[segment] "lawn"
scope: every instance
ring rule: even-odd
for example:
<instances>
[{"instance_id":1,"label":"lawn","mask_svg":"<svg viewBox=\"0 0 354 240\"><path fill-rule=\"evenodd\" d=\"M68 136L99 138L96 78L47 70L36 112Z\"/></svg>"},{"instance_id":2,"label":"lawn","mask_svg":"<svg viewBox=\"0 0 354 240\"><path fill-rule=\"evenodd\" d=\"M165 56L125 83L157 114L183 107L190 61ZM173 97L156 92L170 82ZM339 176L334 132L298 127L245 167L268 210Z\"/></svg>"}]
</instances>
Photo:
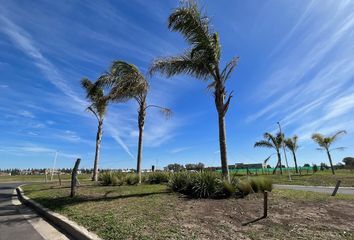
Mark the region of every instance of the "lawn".
<instances>
[{"instance_id":1,"label":"lawn","mask_svg":"<svg viewBox=\"0 0 354 240\"><path fill-rule=\"evenodd\" d=\"M339 195L333 198L323 194L285 190L275 190L270 194L268 218L247 226L241 224L254 219L262 215L262 194L252 194L243 199L190 199L169 191L167 186L158 184L154 185L126 186L109 187L96 185L89 182L83 182L80 188L78 197L74 199L68 198L69 192L68 182L64 182L62 187L55 183L40 183L24 186L25 194L43 205L72 219L105 239L322 239L354 239L354 197Z\"/></svg>"},{"instance_id":2,"label":"lawn","mask_svg":"<svg viewBox=\"0 0 354 240\"><path fill-rule=\"evenodd\" d=\"M296 185L319 186L335 186L337 181L337 180L341 180L341 186L350 187L354 187L354 171L346 170L337 170L335 175L333 176L330 170L326 170L324 171L318 171L315 173L310 172L308 173L304 172L302 175L296 174L292 174L292 181L289 181L288 174L287 172L284 172L283 175L278 174L276 175L267 175L272 178L274 184L289 184Z\"/></svg>"},{"instance_id":3,"label":"lawn","mask_svg":"<svg viewBox=\"0 0 354 240\"><path fill-rule=\"evenodd\" d=\"M0 176L0 183L3 182L44 182L45 180L45 175L14 175L12 176ZM79 180L85 180L90 178L92 176L89 174L81 174L79 175L78 176ZM62 180L69 180L71 179L71 175L69 174L65 174L61 175L61 177ZM53 176L53 180L58 181L58 177L59 176L55 175ZM48 175L48 180L50 179L50 175Z\"/></svg>"}]
</instances>

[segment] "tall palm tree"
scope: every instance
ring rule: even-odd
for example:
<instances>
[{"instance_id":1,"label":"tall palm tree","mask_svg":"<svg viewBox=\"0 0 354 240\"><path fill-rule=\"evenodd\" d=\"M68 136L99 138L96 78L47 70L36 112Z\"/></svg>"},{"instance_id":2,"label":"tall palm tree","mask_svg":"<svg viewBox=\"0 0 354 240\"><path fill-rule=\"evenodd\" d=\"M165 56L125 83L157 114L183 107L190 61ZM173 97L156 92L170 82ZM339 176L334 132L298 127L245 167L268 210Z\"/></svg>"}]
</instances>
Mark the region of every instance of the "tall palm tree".
<instances>
[{"instance_id":1,"label":"tall palm tree","mask_svg":"<svg viewBox=\"0 0 354 240\"><path fill-rule=\"evenodd\" d=\"M147 109L150 108L159 108L163 114L167 117L169 117L171 113L170 109L155 105L148 105L146 100L148 88L148 84L146 89L147 90L141 93L137 96L135 98L139 106L138 109L138 121L139 135L138 144L137 165L137 171L139 178L139 182L140 184L142 180L141 171L142 153L143 139L144 129L146 114Z\"/></svg>"},{"instance_id":2,"label":"tall palm tree","mask_svg":"<svg viewBox=\"0 0 354 240\"><path fill-rule=\"evenodd\" d=\"M169 30L181 33L191 48L186 50L180 55L160 58L155 60L150 68L150 73L159 72L169 77L179 74L187 74L201 80L210 81L208 85L208 89L212 90L218 115L219 133L219 140L222 171L223 177L229 180L229 173L227 160L226 139L225 118L232 95L232 91L228 96L225 85L238 61L238 57L233 58L221 71L220 66L220 62L221 48L218 33L213 31L209 28L209 21L208 17L202 14L195 1L191 0L182 2L180 6L171 13L168 19L168 26Z\"/></svg>"},{"instance_id":3,"label":"tall palm tree","mask_svg":"<svg viewBox=\"0 0 354 240\"><path fill-rule=\"evenodd\" d=\"M287 148L292 152L295 165L296 173L298 173L298 169L296 156L296 152L298 148L299 147L297 142L298 140L298 136L296 135L291 138L289 138L284 141L285 143L286 148Z\"/></svg>"},{"instance_id":4,"label":"tall palm tree","mask_svg":"<svg viewBox=\"0 0 354 240\"><path fill-rule=\"evenodd\" d=\"M123 102L133 98L136 100L139 106L138 113L138 118L139 138L138 143L137 166L137 172L139 176L139 183L141 183L141 169L142 155L143 137L146 113L146 110L153 107L158 108L167 116L170 114L170 110L156 105L148 105L146 101L147 94L149 87L148 82L143 75L135 65L128 63L124 61L114 61L110 70L110 71L101 77L98 82L98 85L101 86L111 87L109 95L110 100L114 101Z\"/></svg>"},{"instance_id":5,"label":"tall palm tree","mask_svg":"<svg viewBox=\"0 0 354 240\"><path fill-rule=\"evenodd\" d=\"M81 86L85 89L87 96L86 94L87 99L91 102L91 105L86 109L93 113L97 119L98 123L98 128L96 136L96 147L95 152L94 167L93 172L92 181L98 181L98 167L100 151L100 147L102 138L103 122L105 113L106 113L108 102L108 97L104 95L103 88L97 87L89 79L85 78L81 80Z\"/></svg>"},{"instance_id":6,"label":"tall palm tree","mask_svg":"<svg viewBox=\"0 0 354 240\"><path fill-rule=\"evenodd\" d=\"M330 164L333 176L334 174L335 176L334 166L333 168L332 160L330 152L334 150L341 150L345 149L343 147L339 147L332 149L330 149L331 145L336 141L337 141L340 136L346 134L346 131L344 130L340 130L330 136L325 136L321 134L317 133L313 134L312 137L312 138L319 146L318 150L325 150L327 154Z\"/></svg>"},{"instance_id":7,"label":"tall palm tree","mask_svg":"<svg viewBox=\"0 0 354 240\"><path fill-rule=\"evenodd\" d=\"M261 140L256 142L254 145L254 147L258 147L271 148L275 149L277 154L278 160L277 164L273 172L274 175L275 173L277 168L279 165L281 174L283 173L282 170L282 166L280 150L282 146L282 138L283 140L282 134L278 133L275 136L270 133L264 133L263 137L264 137L265 140Z\"/></svg>"}]
</instances>

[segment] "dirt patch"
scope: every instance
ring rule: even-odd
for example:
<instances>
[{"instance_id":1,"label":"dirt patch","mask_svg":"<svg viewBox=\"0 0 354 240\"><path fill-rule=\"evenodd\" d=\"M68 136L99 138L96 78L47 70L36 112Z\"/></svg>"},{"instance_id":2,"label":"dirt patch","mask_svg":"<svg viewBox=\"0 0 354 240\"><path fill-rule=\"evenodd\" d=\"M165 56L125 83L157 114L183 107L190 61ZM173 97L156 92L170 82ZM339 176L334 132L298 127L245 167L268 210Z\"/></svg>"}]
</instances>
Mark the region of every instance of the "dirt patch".
<instances>
[{"instance_id":1,"label":"dirt patch","mask_svg":"<svg viewBox=\"0 0 354 240\"><path fill-rule=\"evenodd\" d=\"M257 222L243 227L242 224L262 216L263 212L263 198L261 194L255 194L243 199L212 200L204 199L200 200L192 199L180 198L175 205L174 213L168 217L168 222L180 227L184 237L196 239L313 239L354 239L354 202L342 200L316 202L300 201L286 199L277 197L275 198L270 193L268 217Z\"/></svg>"}]
</instances>

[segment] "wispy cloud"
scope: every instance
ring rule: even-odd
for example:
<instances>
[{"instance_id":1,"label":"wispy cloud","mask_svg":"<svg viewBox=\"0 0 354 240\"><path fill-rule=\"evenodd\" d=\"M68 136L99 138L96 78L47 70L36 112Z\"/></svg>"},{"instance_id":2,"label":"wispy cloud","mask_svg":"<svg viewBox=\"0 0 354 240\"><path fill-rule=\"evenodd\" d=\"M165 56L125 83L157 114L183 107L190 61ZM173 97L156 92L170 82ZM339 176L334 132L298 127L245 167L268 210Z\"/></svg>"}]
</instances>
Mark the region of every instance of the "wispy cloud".
<instances>
[{"instance_id":1,"label":"wispy cloud","mask_svg":"<svg viewBox=\"0 0 354 240\"><path fill-rule=\"evenodd\" d=\"M331 129L330 125L340 127L333 121L341 115L343 121L352 114L352 92L346 91L354 77L354 63L352 53L354 49L352 42L352 37L354 33L354 13L348 9L354 6L351 1L343 1L339 5L327 3L323 6L321 1L312 1L307 4L306 10L299 18L289 33L272 53L271 57L268 75L257 93L256 98L266 104L263 108L247 117L247 121L250 122L261 119L271 119L275 122L281 120L284 126L291 126L295 134L304 135L308 139L313 131L323 129L327 131ZM292 40L298 36L304 36L298 45L294 46ZM321 23L317 28L307 26L317 26L319 19ZM294 47L289 49L288 45Z\"/></svg>"},{"instance_id":2,"label":"wispy cloud","mask_svg":"<svg viewBox=\"0 0 354 240\"><path fill-rule=\"evenodd\" d=\"M190 147L183 147L172 149L170 152L173 154L175 154L186 151L192 148L193 147L188 146Z\"/></svg>"},{"instance_id":3,"label":"wispy cloud","mask_svg":"<svg viewBox=\"0 0 354 240\"><path fill-rule=\"evenodd\" d=\"M20 110L19 112L18 110L18 115L19 115L26 118L35 118L34 114L29 111L25 110Z\"/></svg>"},{"instance_id":4,"label":"wispy cloud","mask_svg":"<svg viewBox=\"0 0 354 240\"><path fill-rule=\"evenodd\" d=\"M9 19L4 16L0 16L0 30L4 32L15 44L18 47L27 55L32 58L35 64L42 72L47 79L64 94L76 103L70 106L77 106L76 109L79 110L83 109L88 105L86 101L79 97L66 82L61 75L59 71L41 52L36 46L30 35L17 25ZM111 127L107 127L112 136L130 156L133 156L126 145L119 136L117 131ZM66 131L64 137L68 140L73 141L77 141L81 139L71 134L70 137ZM28 117L33 117L28 111L21 111L22 115Z\"/></svg>"}]
</instances>

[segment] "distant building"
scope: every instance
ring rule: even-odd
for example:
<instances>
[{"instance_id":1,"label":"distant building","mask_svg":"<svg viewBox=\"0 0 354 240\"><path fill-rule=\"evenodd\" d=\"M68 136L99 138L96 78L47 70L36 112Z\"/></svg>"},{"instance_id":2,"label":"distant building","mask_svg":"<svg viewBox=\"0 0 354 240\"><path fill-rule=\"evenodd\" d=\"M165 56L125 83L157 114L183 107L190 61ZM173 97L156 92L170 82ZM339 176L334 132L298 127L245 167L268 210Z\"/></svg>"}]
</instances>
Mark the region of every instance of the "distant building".
<instances>
[{"instance_id":1,"label":"distant building","mask_svg":"<svg viewBox=\"0 0 354 240\"><path fill-rule=\"evenodd\" d=\"M258 169L263 167L263 164L261 163L252 163L248 164L240 163L236 163L235 166L236 169L247 169L247 168L249 169L256 168Z\"/></svg>"}]
</instances>

